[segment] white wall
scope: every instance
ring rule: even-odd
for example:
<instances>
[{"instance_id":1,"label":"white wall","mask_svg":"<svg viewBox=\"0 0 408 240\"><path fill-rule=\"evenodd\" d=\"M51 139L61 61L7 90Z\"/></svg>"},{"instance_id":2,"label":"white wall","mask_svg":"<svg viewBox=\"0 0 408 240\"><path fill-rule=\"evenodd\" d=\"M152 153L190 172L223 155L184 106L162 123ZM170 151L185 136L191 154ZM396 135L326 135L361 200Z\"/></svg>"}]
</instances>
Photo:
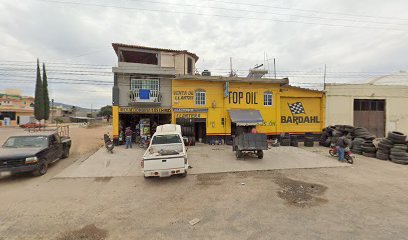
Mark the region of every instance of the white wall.
<instances>
[{"instance_id":1,"label":"white wall","mask_svg":"<svg viewBox=\"0 0 408 240\"><path fill-rule=\"evenodd\" d=\"M329 125L342 124L349 125L353 125L353 113L354 115L353 107L354 99L385 99L386 120L385 118L386 126L386 132L396 130L408 134L408 86L387 86L364 84L348 84L343 85L328 85L326 88L326 124Z\"/></svg>"}]
</instances>

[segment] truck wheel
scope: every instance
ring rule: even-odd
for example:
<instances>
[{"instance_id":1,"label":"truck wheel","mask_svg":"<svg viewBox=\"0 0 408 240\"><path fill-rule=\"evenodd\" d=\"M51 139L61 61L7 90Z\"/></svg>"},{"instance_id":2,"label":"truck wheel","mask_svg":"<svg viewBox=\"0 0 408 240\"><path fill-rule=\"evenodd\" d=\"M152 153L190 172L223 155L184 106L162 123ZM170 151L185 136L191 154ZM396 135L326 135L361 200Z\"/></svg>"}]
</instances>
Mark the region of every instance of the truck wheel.
<instances>
[{"instance_id":1,"label":"truck wheel","mask_svg":"<svg viewBox=\"0 0 408 240\"><path fill-rule=\"evenodd\" d=\"M237 148L236 153L236 157L237 159L241 158L243 154L242 154L241 150L238 150Z\"/></svg>"},{"instance_id":2,"label":"truck wheel","mask_svg":"<svg viewBox=\"0 0 408 240\"><path fill-rule=\"evenodd\" d=\"M41 176L47 173L48 168L48 164L44 161L43 162L39 167L39 168L33 171L33 175L37 177L37 176Z\"/></svg>"},{"instance_id":3,"label":"truck wheel","mask_svg":"<svg viewBox=\"0 0 408 240\"><path fill-rule=\"evenodd\" d=\"M187 171L183 172L185 173L180 174L180 178L181 177L183 178L187 176Z\"/></svg>"},{"instance_id":4,"label":"truck wheel","mask_svg":"<svg viewBox=\"0 0 408 240\"><path fill-rule=\"evenodd\" d=\"M66 147L63 151L63 153L61 157L63 159L68 158L70 153L70 149Z\"/></svg>"},{"instance_id":5,"label":"truck wheel","mask_svg":"<svg viewBox=\"0 0 408 240\"><path fill-rule=\"evenodd\" d=\"M263 151L261 150L259 150L257 151L258 159L262 159L263 157Z\"/></svg>"}]
</instances>

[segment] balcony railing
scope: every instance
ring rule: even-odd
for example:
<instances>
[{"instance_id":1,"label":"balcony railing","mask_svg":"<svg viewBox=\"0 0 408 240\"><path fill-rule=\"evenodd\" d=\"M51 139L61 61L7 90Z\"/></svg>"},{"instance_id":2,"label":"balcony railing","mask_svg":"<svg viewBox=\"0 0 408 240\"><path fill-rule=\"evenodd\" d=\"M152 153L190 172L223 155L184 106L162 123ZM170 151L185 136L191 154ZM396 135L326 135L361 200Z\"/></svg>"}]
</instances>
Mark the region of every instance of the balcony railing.
<instances>
[{"instance_id":1,"label":"balcony railing","mask_svg":"<svg viewBox=\"0 0 408 240\"><path fill-rule=\"evenodd\" d=\"M129 93L130 100L129 98L130 103L144 103L142 102L149 103L160 103L161 101L161 95L159 91L157 90L150 90L149 97L149 99L141 99L140 96L140 90L138 89L136 90L130 90Z\"/></svg>"}]
</instances>

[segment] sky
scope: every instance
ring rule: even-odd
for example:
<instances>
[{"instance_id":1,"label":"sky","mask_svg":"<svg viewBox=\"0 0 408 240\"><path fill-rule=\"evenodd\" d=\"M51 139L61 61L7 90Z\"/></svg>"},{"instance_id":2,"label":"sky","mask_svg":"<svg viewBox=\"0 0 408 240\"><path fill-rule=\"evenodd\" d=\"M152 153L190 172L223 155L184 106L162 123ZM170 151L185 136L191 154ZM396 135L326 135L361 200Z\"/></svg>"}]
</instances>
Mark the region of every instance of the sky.
<instances>
[{"instance_id":1,"label":"sky","mask_svg":"<svg viewBox=\"0 0 408 240\"><path fill-rule=\"evenodd\" d=\"M408 70L408 18L405 13L408 6L407 0L382 1L378 0L306 0L302 1L286 0L252 1L236 0L192 0L188 1L168 0L91 0L87 1L69 0L0 0L0 91L9 88L20 88L25 95L34 95L36 59L45 64L49 81L50 98L55 101L90 108L98 108L111 103L111 90L113 83L112 67L117 65L117 59L111 42L184 50L196 53L200 58L196 65L198 71L209 70L215 75L228 75L231 57L234 71L240 76L246 76L248 69L261 64L274 76L273 58L276 62L277 77L288 77L291 84L309 88L323 88L324 70L326 64L326 82L354 82Z\"/></svg>"}]
</instances>

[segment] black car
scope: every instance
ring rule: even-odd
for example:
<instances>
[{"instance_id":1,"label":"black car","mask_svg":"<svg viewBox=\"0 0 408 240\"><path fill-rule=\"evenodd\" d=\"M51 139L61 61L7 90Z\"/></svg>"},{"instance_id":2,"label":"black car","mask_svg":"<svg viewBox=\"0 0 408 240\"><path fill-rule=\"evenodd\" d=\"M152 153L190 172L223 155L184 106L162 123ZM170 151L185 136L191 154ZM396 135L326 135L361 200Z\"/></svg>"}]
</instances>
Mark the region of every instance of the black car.
<instances>
[{"instance_id":1,"label":"black car","mask_svg":"<svg viewBox=\"0 0 408 240\"><path fill-rule=\"evenodd\" d=\"M32 172L34 176L39 176L43 175L47 172L49 164L59 159L68 158L71 145L71 139L68 137L62 137L57 133L44 133L40 134L9 137L0 149L0 172L20 173L21 172Z\"/></svg>"}]
</instances>

